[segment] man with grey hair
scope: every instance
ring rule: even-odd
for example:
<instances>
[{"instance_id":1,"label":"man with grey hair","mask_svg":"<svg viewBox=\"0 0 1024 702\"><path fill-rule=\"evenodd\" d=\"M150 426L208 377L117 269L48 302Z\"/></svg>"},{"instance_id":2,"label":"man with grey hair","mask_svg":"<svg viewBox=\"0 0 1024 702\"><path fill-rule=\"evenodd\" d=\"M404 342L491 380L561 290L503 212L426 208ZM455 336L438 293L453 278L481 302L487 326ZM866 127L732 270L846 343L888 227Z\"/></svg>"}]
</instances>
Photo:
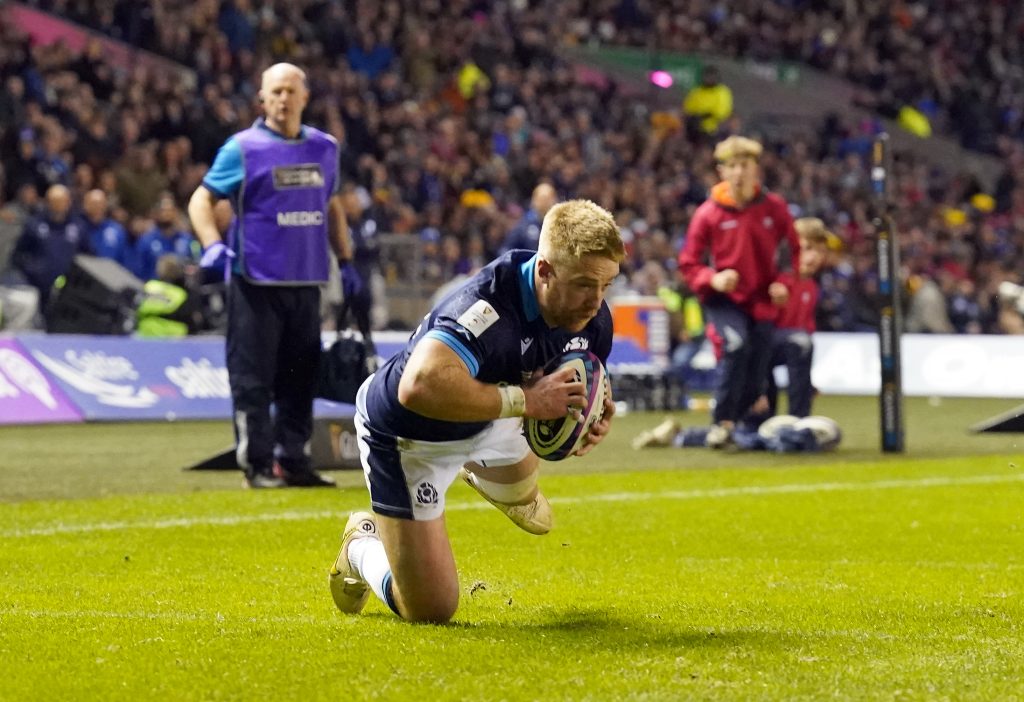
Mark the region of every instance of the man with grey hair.
<instances>
[{"instance_id":1,"label":"man with grey hair","mask_svg":"<svg viewBox=\"0 0 1024 702\"><path fill-rule=\"evenodd\" d=\"M41 215L28 219L12 253L11 260L12 264L38 292L41 307L45 308L55 281L69 270L75 255L90 252L81 220L72 214L72 203L70 190L66 186L57 184L49 187L45 195L45 208Z\"/></svg>"},{"instance_id":2,"label":"man with grey hair","mask_svg":"<svg viewBox=\"0 0 1024 702\"><path fill-rule=\"evenodd\" d=\"M85 221L86 235L94 255L114 260L126 268L131 269L133 265L132 250L127 232L121 224L108 216L109 203L106 192L99 188L88 191L83 197L82 209Z\"/></svg>"}]
</instances>

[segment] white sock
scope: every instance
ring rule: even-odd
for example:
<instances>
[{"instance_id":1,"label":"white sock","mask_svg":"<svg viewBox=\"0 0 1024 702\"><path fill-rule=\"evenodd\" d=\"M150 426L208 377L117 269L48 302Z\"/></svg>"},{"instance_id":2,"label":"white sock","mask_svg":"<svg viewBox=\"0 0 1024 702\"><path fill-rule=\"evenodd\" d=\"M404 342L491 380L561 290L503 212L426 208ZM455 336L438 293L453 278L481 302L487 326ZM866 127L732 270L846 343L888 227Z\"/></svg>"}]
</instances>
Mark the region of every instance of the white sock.
<instances>
[{"instance_id":1,"label":"white sock","mask_svg":"<svg viewBox=\"0 0 1024 702\"><path fill-rule=\"evenodd\" d=\"M353 540L348 549L348 555L349 563L368 584L377 597L381 599L384 603L393 609L390 594L386 592L391 579L391 571L382 542L377 538L368 537Z\"/></svg>"}]
</instances>

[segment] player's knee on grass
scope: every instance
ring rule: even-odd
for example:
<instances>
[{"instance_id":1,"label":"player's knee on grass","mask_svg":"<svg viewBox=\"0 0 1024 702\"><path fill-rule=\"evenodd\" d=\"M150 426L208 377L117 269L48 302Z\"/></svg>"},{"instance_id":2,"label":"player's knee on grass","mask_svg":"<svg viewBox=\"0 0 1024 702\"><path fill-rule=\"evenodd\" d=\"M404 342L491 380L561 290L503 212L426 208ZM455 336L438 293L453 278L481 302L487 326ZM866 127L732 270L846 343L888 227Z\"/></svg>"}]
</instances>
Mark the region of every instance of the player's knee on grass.
<instances>
[{"instance_id":1,"label":"player's knee on grass","mask_svg":"<svg viewBox=\"0 0 1024 702\"><path fill-rule=\"evenodd\" d=\"M432 575L420 568L398 572L393 569L391 587L396 606L401 617L409 622L421 622L444 623L450 620L457 610L459 599L458 577L456 573L439 573Z\"/></svg>"},{"instance_id":2,"label":"player's knee on grass","mask_svg":"<svg viewBox=\"0 0 1024 702\"><path fill-rule=\"evenodd\" d=\"M456 612L458 605L459 595L457 583L449 592L439 592L430 587L423 587L424 583L410 587L407 596L403 595L401 590L395 593L398 609L403 619L412 622L434 623L441 624L450 621ZM396 587L394 581L392 587Z\"/></svg>"},{"instance_id":3,"label":"player's knee on grass","mask_svg":"<svg viewBox=\"0 0 1024 702\"><path fill-rule=\"evenodd\" d=\"M443 516L429 522L378 516L378 526L391 569L391 593L400 616L407 621L443 623L450 620L457 609L459 597L458 576Z\"/></svg>"}]
</instances>

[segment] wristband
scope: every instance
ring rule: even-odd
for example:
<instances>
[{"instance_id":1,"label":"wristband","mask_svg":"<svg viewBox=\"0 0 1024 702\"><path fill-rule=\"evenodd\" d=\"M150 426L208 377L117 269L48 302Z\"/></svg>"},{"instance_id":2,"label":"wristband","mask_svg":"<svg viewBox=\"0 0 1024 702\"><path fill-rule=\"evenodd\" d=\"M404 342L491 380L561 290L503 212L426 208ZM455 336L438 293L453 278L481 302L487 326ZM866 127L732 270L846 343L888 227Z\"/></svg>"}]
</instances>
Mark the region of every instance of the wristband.
<instances>
[{"instance_id":1,"label":"wristband","mask_svg":"<svg viewBox=\"0 0 1024 702\"><path fill-rule=\"evenodd\" d=\"M499 392L501 399L501 407L499 418L519 417L523 416L525 412L526 400L524 391L520 386L512 385L503 385L498 387Z\"/></svg>"}]
</instances>

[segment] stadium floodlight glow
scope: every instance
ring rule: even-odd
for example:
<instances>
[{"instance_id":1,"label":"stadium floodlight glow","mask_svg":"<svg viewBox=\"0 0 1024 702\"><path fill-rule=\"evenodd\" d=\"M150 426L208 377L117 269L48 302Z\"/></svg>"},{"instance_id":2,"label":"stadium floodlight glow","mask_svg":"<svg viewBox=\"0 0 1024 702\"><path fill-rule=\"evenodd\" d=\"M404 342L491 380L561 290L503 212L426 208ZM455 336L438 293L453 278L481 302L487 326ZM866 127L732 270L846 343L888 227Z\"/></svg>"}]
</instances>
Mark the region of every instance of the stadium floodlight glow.
<instances>
[{"instance_id":1,"label":"stadium floodlight glow","mask_svg":"<svg viewBox=\"0 0 1024 702\"><path fill-rule=\"evenodd\" d=\"M650 82L660 88L666 89L671 87L675 81L669 72L662 70L656 70L649 73L649 78Z\"/></svg>"}]
</instances>

